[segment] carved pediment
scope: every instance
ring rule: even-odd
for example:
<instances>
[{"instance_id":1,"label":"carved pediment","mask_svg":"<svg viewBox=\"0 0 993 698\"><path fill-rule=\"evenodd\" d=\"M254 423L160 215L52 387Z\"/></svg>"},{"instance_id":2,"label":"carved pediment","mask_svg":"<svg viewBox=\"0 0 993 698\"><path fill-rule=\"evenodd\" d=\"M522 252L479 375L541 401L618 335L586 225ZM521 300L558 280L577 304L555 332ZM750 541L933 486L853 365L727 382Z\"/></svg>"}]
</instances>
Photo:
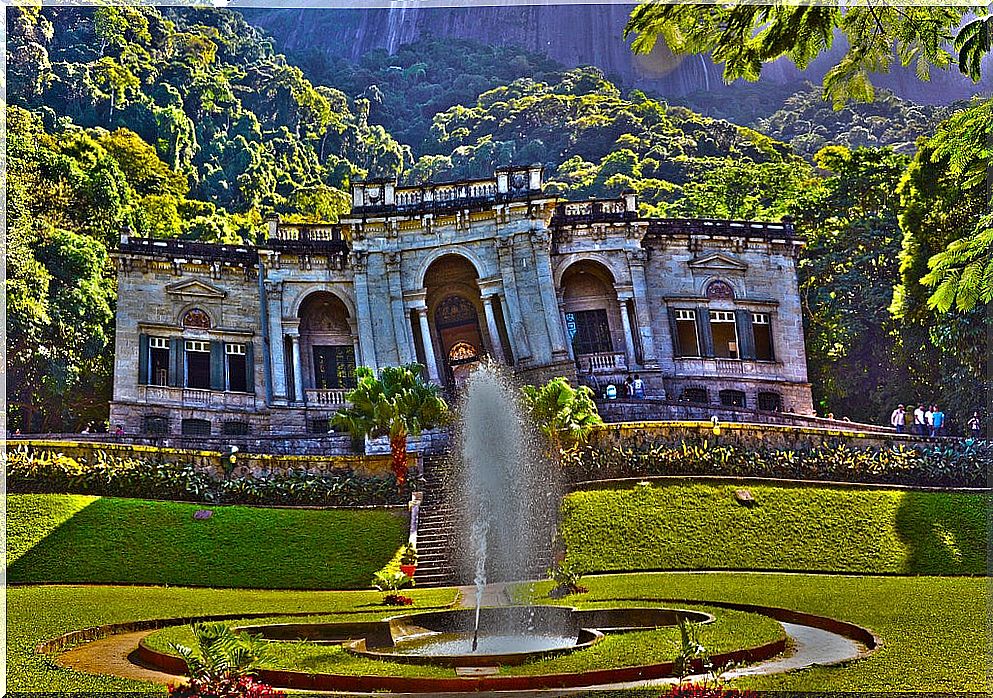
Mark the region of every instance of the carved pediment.
<instances>
[{"instance_id":1,"label":"carved pediment","mask_svg":"<svg viewBox=\"0 0 993 698\"><path fill-rule=\"evenodd\" d=\"M202 299L219 300L225 298L227 294L225 291L207 283L196 279L191 279L176 283L166 287L166 292L172 295Z\"/></svg>"},{"instance_id":2,"label":"carved pediment","mask_svg":"<svg viewBox=\"0 0 993 698\"><path fill-rule=\"evenodd\" d=\"M698 270L732 272L743 272L747 270L748 265L733 255L725 252L712 251L703 253L694 259L686 262L691 269Z\"/></svg>"}]
</instances>

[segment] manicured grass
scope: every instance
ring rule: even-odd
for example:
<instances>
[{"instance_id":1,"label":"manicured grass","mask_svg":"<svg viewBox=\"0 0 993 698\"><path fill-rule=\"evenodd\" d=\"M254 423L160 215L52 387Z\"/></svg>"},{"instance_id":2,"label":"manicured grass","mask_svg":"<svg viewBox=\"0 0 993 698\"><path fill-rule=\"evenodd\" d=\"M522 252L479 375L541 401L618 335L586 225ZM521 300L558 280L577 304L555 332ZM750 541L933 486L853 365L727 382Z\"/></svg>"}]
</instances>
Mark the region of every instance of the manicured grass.
<instances>
[{"instance_id":1,"label":"manicured grass","mask_svg":"<svg viewBox=\"0 0 993 698\"><path fill-rule=\"evenodd\" d=\"M97 497L82 495L72 495L56 496L41 494L27 494L23 495L11 495L6 498L7 552L7 565L11 564L44 539L60 526L98 499Z\"/></svg>"},{"instance_id":2,"label":"manicured grass","mask_svg":"<svg viewBox=\"0 0 993 698\"><path fill-rule=\"evenodd\" d=\"M570 673L667 661L675 657L680 648L679 631L675 627L658 630L609 635L592 647L569 654L537 660L520 666L502 667L501 673L509 675ZM350 675L384 675L432 677L456 676L455 670L426 666L398 664L357 657L335 647L303 642L282 642L269 645L273 654L263 665L271 668ZM712 613L716 621L700 627L700 639L715 651L755 646L784 637L783 629L777 622L759 615L701 606L694 608ZM147 638L149 645L162 651L173 653L170 642L190 646L194 640L189 626L181 626L158 631ZM352 621L373 619L396 614L395 609L393 614L333 616L298 618L284 617L250 621L254 624ZM571 605L581 607L597 607L605 604L587 604L575 599ZM646 602L645 606L660 605Z\"/></svg>"},{"instance_id":3,"label":"manicured grass","mask_svg":"<svg viewBox=\"0 0 993 698\"><path fill-rule=\"evenodd\" d=\"M242 613L299 613L328 614L357 610L365 612L376 608L383 595L374 591L323 592L319 591L262 591L211 589L185 589L154 587L111 587L44 586L40 587L12 587L7 590L7 691L34 691L57 692L156 691L164 693L164 687L107 676L93 676L61 668L49 657L36 654L33 648L39 643L70 631L104 624L155 618ZM439 607L454 603L458 593L451 589L404 591L413 597L417 608Z\"/></svg>"},{"instance_id":4,"label":"manicured grass","mask_svg":"<svg viewBox=\"0 0 993 698\"><path fill-rule=\"evenodd\" d=\"M638 485L631 489L582 491L569 494L563 502L562 534L569 560L589 571L673 569L738 569L916 574L982 575L987 571L987 516L992 500L990 495L814 487L785 487L689 484ZM735 490L748 488L756 502L748 508L735 501Z\"/></svg>"},{"instance_id":5,"label":"manicured grass","mask_svg":"<svg viewBox=\"0 0 993 698\"><path fill-rule=\"evenodd\" d=\"M405 513L386 510L327 510L273 509L237 506L214 506L116 498L91 498L68 495L9 495L8 501L8 549L16 552L8 568L9 583L73 582L286 589L367 588L374 573L388 562L405 539L408 526ZM194 520L195 511L209 508L213 513L209 519Z\"/></svg>"},{"instance_id":6,"label":"manicured grass","mask_svg":"<svg viewBox=\"0 0 993 698\"><path fill-rule=\"evenodd\" d=\"M738 687L787 691L883 692L888 691L933 692L988 691L986 641L986 606L988 599L988 579L976 578L926 577L863 577L828 575L791 575L771 573L662 573L594 576L583 578L591 599L691 599L751 603L789 608L846 620L872 630L884 644L870 656L841 667L819 667L783 675L742 679L735 682ZM539 593L551 586L543 583Z\"/></svg>"}]
</instances>

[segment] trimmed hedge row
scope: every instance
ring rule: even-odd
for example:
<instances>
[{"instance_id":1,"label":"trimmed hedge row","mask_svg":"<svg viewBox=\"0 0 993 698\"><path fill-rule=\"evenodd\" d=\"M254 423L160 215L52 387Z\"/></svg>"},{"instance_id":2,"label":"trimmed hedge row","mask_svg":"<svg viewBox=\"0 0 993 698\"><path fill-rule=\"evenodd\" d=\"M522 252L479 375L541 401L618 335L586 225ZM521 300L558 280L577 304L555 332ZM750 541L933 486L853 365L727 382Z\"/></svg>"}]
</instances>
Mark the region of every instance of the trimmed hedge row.
<instances>
[{"instance_id":1,"label":"trimmed hedge row","mask_svg":"<svg viewBox=\"0 0 993 698\"><path fill-rule=\"evenodd\" d=\"M617 478L659 475L701 475L774 478L948 487L986 487L989 469L993 464L993 442L950 440L932 444L902 445L881 448L855 447L843 442L822 445L802 450L775 448L743 448L704 438L673 440L657 438L633 439L621 444L594 443L564 456L567 475L572 482Z\"/></svg>"},{"instance_id":2,"label":"trimmed hedge row","mask_svg":"<svg viewBox=\"0 0 993 698\"><path fill-rule=\"evenodd\" d=\"M219 480L187 463L156 463L140 459L119 457L98 450L93 461L75 459L56 452L28 453L11 449L6 458L7 489L14 493L58 493L202 502L216 504L242 504L320 506L363 506L404 504L406 497L397 490L395 479L362 477L349 473L330 475L315 475L302 472L292 472L271 478L235 477Z\"/></svg>"}]
</instances>

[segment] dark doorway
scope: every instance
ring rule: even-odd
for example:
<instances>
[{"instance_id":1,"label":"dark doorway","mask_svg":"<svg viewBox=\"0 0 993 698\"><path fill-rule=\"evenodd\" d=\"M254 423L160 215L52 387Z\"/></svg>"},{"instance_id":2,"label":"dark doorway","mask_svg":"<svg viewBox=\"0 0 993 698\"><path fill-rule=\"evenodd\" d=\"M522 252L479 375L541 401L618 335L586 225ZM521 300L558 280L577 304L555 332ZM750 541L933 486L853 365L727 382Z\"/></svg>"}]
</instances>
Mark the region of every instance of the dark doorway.
<instances>
[{"instance_id":1,"label":"dark doorway","mask_svg":"<svg viewBox=\"0 0 993 698\"><path fill-rule=\"evenodd\" d=\"M315 388L323 390L330 389L351 388L355 387L355 362L354 347L341 345L333 346L326 346L318 345L313 347L313 353Z\"/></svg>"}]
</instances>

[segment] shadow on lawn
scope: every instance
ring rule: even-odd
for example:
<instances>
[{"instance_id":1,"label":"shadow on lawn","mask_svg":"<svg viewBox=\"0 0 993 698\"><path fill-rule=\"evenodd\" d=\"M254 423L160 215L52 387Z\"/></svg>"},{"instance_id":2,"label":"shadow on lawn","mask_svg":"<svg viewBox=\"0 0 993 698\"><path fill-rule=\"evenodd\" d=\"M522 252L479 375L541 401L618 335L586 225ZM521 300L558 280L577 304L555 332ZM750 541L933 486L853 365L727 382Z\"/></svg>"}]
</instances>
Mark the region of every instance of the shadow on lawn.
<instances>
[{"instance_id":1,"label":"shadow on lawn","mask_svg":"<svg viewBox=\"0 0 993 698\"><path fill-rule=\"evenodd\" d=\"M988 511L993 499L993 495L951 493L907 492L902 496L896 515L896 531L908 548L907 573L926 575L985 575L987 570Z\"/></svg>"}]
</instances>

